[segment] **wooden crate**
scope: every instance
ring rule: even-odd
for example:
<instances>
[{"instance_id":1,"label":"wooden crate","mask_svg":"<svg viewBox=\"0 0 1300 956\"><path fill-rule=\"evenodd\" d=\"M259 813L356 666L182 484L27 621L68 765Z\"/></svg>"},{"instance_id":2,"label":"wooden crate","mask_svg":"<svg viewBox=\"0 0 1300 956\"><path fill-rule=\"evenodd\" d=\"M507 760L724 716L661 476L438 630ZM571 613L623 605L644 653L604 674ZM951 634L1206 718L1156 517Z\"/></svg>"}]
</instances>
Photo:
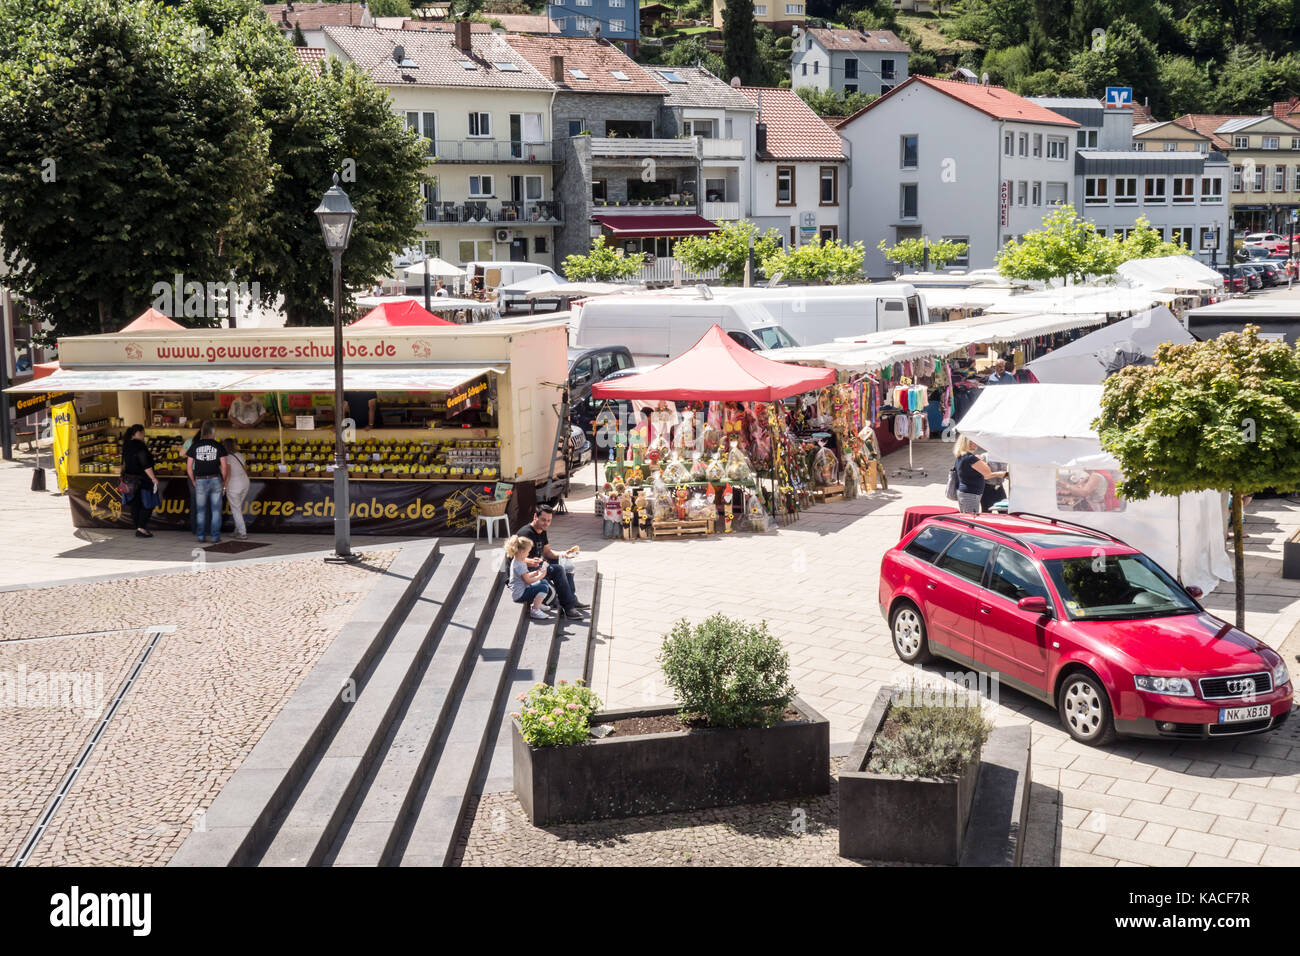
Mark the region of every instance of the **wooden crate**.
<instances>
[{"instance_id":1,"label":"wooden crate","mask_svg":"<svg viewBox=\"0 0 1300 956\"><path fill-rule=\"evenodd\" d=\"M845 499L845 485L841 483L839 484L819 487L813 490L812 494L814 502L821 502L840 501Z\"/></svg>"},{"instance_id":2,"label":"wooden crate","mask_svg":"<svg viewBox=\"0 0 1300 956\"><path fill-rule=\"evenodd\" d=\"M700 535L714 533L714 519L708 518L702 519L692 519L676 520L656 519L652 524L653 538L693 534Z\"/></svg>"}]
</instances>

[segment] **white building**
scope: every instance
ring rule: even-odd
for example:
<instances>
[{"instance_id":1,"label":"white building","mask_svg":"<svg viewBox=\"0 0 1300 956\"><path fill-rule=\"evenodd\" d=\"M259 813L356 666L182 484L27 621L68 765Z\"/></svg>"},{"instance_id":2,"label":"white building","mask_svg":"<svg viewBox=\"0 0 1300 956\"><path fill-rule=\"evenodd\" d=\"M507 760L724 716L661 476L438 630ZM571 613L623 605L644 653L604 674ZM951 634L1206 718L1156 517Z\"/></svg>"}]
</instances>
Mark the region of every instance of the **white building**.
<instances>
[{"instance_id":1,"label":"white building","mask_svg":"<svg viewBox=\"0 0 1300 956\"><path fill-rule=\"evenodd\" d=\"M824 29L810 28L796 34L793 41L791 63L791 88L798 89L804 87L847 93L859 92L883 95L908 79L909 46L889 30Z\"/></svg>"},{"instance_id":2,"label":"white building","mask_svg":"<svg viewBox=\"0 0 1300 956\"><path fill-rule=\"evenodd\" d=\"M754 165L752 201L753 221L764 231L775 228L790 246L802 245L815 237L846 240L845 214L848 204L844 150L838 135L790 89L739 87L757 107L756 161Z\"/></svg>"},{"instance_id":3,"label":"white building","mask_svg":"<svg viewBox=\"0 0 1300 956\"><path fill-rule=\"evenodd\" d=\"M968 258L956 265L978 268L992 267L997 250L1012 238L1037 229L1056 206L1077 201L1073 192L1076 121L996 86L914 76L842 123L838 131L849 148L848 219L850 240L862 240L867 248L865 271L872 277L890 276L895 269L875 247L883 238L888 246L905 238L924 237L968 242Z\"/></svg>"}]
</instances>

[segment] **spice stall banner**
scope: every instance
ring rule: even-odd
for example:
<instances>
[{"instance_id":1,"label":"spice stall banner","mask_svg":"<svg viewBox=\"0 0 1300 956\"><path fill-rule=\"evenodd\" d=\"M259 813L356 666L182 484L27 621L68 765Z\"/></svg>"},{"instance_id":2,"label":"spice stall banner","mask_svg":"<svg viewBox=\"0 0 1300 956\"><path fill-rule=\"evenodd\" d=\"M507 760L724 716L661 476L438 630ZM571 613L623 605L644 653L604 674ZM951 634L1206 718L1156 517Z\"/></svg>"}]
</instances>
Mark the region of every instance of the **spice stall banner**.
<instances>
[{"instance_id":1,"label":"spice stall banner","mask_svg":"<svg viewBox=\"0 0 1300 956\"><path fill-rule=\"evenodd\" d=\"M488 375L484 374L448 392L446 400L448 416L458 414L468 409L481 407L489 389Z\"/></svg>"},{"instance_id":2,"label":"spice stall banner","mask_svg":"<svg viewBox=\"0 0 1300 956\"><path fill-rule=\"evenodd\" d=\"M71 401L52 408L53 451L57 481L60 491L66 491L68 486L68 462L71 446L71 434L75 424L75 408Z\"/></svg>"},{"instance_id":3,"label":"spice stall banner","mask_svg":"<svg viewBox=\"0 0 1300 956\"><path fill-rule=\"evenodd\" d=\"M357 481L349 484L351 528L354 533L400 535L452 535L473 533L478 499L485 486L481 483L375 481ZM253 480L243 509L250 534L279 532L332 533L335 511L332 482L295 479ZM115 475L72 475L67 489L75 527L130 527L129 508L123 508ZM185 530L189 527L190 493L187 479L163 477L159 479L161 503L151 517L152 528ZM229 502L223 502L223 515L229 515Z\"/></svg>"},{"instance_id":4,"label":"spice stall banner","mask_svg":"<svg viewBox=\"0 0 1300 956\"><path fill-rule=\"evenodd\" d=\"M48 407L73 401L74 396L71 391L60 391L58 392L41 392L33 394L13 394L9 400L15 411L15 415L20 418L43 410Z\"/></svg>"}]
</instances>

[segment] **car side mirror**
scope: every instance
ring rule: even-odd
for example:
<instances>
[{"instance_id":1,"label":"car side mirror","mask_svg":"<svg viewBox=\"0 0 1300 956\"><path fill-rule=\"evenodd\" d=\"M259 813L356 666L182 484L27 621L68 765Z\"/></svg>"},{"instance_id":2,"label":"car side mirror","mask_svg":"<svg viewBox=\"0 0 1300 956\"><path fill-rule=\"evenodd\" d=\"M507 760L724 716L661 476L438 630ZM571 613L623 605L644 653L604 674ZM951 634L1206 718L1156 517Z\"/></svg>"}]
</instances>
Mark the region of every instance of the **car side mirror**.
<instances>
[{"instance_id":1,"label":"car side mirror","mask_svg":"<svg viewBox=\"0 0 1300 956\"><path fill-rule=\"evenodd\" d=\"M1203 593L1202 589L1194 585L1185 587L1185 590L1188 595L1195 600L1198 600L1202 597Z\"/></svg>"},{"instance_id":2,"label":"car side mirror","mask_svg":"<svg viewBox=\"0 0 1300 956\"><path fill-rule=\"evenodd\" d=\"M1044 614L1048 613L1048 606L1045 598L1041 596L1029 596L1019 599L1017 604L1020 609L1033 613Z\"/></svg>"}]
</instances>

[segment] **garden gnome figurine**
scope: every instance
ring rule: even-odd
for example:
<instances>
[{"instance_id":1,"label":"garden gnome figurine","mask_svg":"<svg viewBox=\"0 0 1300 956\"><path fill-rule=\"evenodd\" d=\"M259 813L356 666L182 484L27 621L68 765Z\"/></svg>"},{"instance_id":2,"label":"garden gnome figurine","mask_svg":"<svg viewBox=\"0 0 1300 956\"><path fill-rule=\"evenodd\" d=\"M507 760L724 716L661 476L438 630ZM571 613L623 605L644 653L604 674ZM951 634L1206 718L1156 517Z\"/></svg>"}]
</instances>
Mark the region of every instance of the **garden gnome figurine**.
<instances>
[{"instance_id":1,"label":"garden gnome figurine","mask_svg":"<svg viewBox=\"0 0 1300 956\"><path fill-rule=\"evenodd\" d=\"M724 533L732 533L733 511L733 489L729 482L724 488L723 493L725 530Z\"/></svg>"},{"instance_id":2,"label":"garden gnome figurine","mask_svg":"<svg viewBox=\"0 0 1300 956\"><path fill-rule=\"evenodd\" d=\"M635 504L637 511L637 516L638 536L645 539L648 535L647 528L649 518L645 490L639 489L635 499Z\"/></svg>"},{"instance_id":3,"label":"garden gnome figurine","mask_svg":"<svg viewBox=\"0 0 1300 956\"><path fill-rule=\"evenodd\" d=\"M622 494L619 500L623 525L623 536L625 540L632 540L631 525L633 514L633 498L630 492L625 489Z\"/></svg>"}]
</instances>

